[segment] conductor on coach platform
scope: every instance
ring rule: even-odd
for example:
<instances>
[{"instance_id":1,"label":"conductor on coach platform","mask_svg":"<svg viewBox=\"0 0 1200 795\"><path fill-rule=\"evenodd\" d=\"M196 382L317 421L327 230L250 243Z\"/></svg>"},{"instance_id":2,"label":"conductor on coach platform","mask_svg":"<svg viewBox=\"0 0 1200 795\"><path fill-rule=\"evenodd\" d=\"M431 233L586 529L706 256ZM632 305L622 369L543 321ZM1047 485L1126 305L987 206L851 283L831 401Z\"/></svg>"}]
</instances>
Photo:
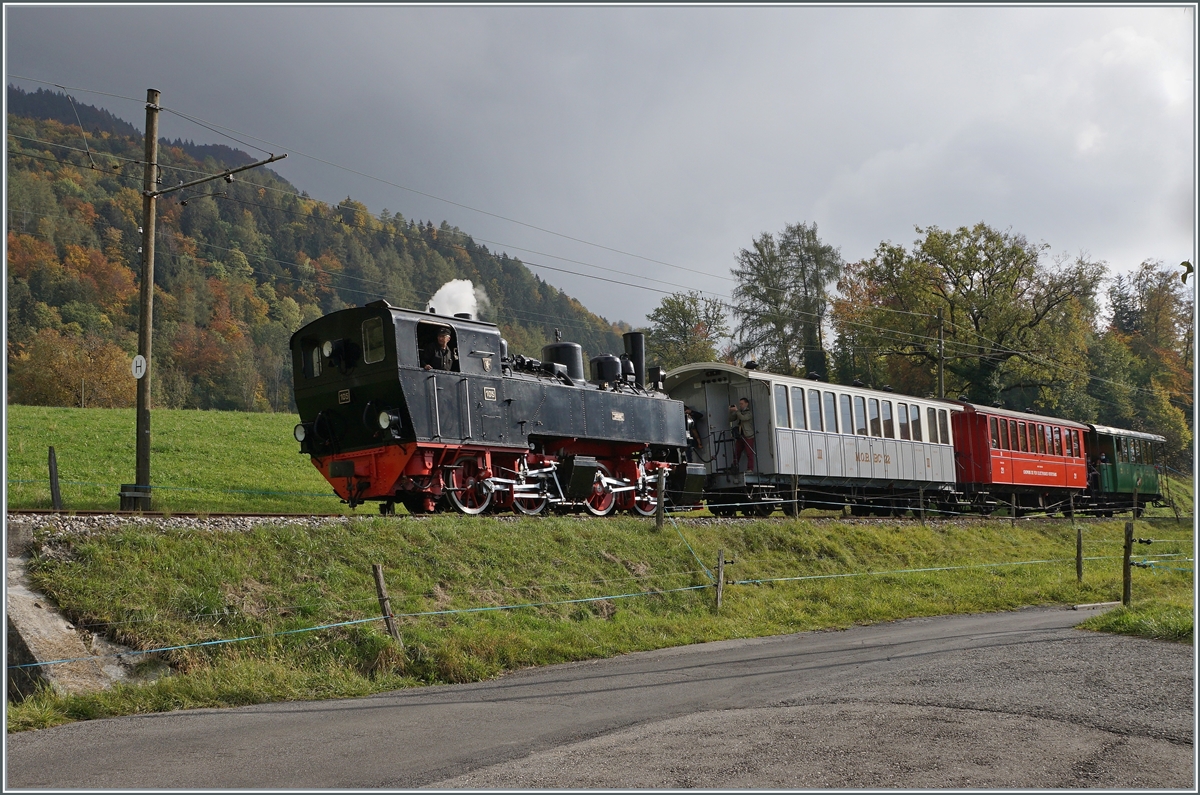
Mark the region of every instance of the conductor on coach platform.
<instances>
[{"instance_id":1,"label":"conductor on coach platform","mask_svg":"<svg viewBox=\"0 0 1200 795\"><path fill-rule=\"evenodd\" d=\"M458 355L457 349L449 347L451 333L448 328L443 327L438 330L436 342L427 347L422 353L422 365L425 370L437 369L449 371L457 369Z\"/></svg>"},{"instance_id":2,"label":"conductor on coach platform","mask_svg":"<svg viewBox=\"0 0 1200 795\"><path fill-rule=\"evenodd\" d=\"M748 472L756 469L753 413L748 399L742 396L737 404L729 406L729 415L735 441L733 466L735 470L739 467L742 454L746 454Z\"/></svg>"}]
</instances>

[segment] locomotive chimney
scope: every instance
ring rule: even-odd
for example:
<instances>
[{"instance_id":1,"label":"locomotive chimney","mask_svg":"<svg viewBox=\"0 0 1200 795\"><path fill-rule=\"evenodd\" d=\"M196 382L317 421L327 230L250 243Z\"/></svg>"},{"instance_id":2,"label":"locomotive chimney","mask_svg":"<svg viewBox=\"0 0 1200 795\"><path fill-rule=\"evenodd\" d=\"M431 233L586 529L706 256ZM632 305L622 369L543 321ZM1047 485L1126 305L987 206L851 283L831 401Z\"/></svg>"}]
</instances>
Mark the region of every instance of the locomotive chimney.
<instances>
[{"instance_id":1,"label":"locomotive chimney","mask_svg":"<svg viewBox=\"0 0 1200 795\"><path fill-rule=\"evenodd\" d=\"M626 352L633 364L636 384L640 387L644 387L646 370L645 359L645 335L640 332L627 332L623 337Z\"/></svg>"}]
</instances>

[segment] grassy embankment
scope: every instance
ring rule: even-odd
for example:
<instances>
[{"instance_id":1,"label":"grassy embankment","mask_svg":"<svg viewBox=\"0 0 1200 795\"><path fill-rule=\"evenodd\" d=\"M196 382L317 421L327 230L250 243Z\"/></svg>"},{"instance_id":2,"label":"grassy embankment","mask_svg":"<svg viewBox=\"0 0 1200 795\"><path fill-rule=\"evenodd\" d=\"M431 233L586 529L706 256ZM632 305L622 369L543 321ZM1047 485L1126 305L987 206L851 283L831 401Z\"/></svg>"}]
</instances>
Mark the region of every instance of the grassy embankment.
<instances>
[{"instance_id":1,"label":"grassy embankment","mask_svg":"<svg viewBox=\"0 0 1200 795\"><path fill-rule=\"evenodd\" d=\"M383 563L396 614L542 603L520 609L405 617L400 620L405 645L395 644L379 621L151 655L169 663L171 674L148 684L122 685L100 694L64 697L42 692L9 707L8 730L15 731L82 719L195 707L359 695L426 683L472 681L517 668L697 642L841 627L908 617L1011 609L1025 605L1111 601L1120 598L1122 520L1082 520L1087 560L1083 585L1074 580L1075 529L1063 521L979 519L927 523L785 520L681 525L658 534L649 520L507 519L440 517L336 520L317 528L273 526L242 532L196 533L150 527L125 528L65 542L40 535L30 576L78 624L140 649L275 633L378 616L370 563ZM1113 611L1095 623L1109 629L1191 642L1194 581L1188 561L1133 571L1134 610ZM728 586L722 612L713 614L713 589L672 591L711 583L687 545L711 568L720 547L735 561L726 576L738 580L852 574L863 576ZM1191 553L1192 525L1159 518L1139 520L1135 534L1157 540L1141 554ZM230 427L248 415L206 415L209 426ZM220 472L229 484L254 468L228 472L241 457L232 456ZM297 479L286 489L258 480L261 490L320 490ZM971 568L905 574L897 570L946 566ZM262 450L253 454L259 464L282 457ZM564 600L650 594L573 603ZM245 446L225 433L223 447ZM41 427L60 427L50 411ZM294 453L285 434L281 454ZM29 447L45 449L44 437Z\"/></svg>"}]
</instances>

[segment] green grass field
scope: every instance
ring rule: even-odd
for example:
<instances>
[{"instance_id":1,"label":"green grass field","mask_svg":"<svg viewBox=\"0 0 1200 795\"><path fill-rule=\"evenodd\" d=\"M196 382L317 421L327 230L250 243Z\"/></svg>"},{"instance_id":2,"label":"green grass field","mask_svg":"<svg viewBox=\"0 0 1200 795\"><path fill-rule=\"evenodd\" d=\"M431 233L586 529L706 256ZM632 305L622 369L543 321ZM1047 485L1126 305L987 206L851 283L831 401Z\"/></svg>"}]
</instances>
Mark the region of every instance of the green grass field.
<instances>
[{"instance_id":1,"label":"green grass field","mask_svg":"<svg viewBox=\"0 0 1200 795\"><path fill-rule=\"evenodd\" d=\"M162 409L151 411L151 477L154 509L174 512L211 511L338 513L346 509L306 456L300 455L291 431L298 419L290 414L223 412ZM9 405L7 409L7 508L43 508L51 505L48 469L48 448L54 446L64 508L80 510L118 509L120 484L136 482L135 417L133 409L73 409Z\"/></svg>"}]
</instances>

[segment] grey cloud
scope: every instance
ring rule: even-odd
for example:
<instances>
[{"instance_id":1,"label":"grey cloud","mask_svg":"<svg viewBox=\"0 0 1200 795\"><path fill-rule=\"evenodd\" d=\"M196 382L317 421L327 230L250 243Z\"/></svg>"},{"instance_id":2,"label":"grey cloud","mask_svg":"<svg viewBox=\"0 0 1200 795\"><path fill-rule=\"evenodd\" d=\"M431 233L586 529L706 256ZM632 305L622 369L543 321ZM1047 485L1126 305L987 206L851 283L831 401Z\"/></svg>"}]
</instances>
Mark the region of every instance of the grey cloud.
<instances>
[{"instance_id":1,"label":"grey cloud","mask_svg":"<svg viewBox=\"0 0 1200 795\"><path fill-rule=\"evenodd\" d=\"M151 85L164 91L164 104L395 183L646 258L619 255L393 188L298 156L281 163L278 171L317 198L336 202L347 195L409 217L449 222L527 260L622 280L614 274L515 250L519 247L719 293L730 292L726 276L737 252L759 234L799 220L817 221L824 238L851 259L868 256L882 239L910 243L914 225L954 226L984 220L1070 252L1081 248L1121 268L1147 257L1185 259L1195 246L1193 10L1173 8L659 8L163 6L6 8L8 72L140 98ZM543 270L543 275L607 317L640 323L662 296L637 288ZM164 135L228 142L179 119L164 117ZM140 125L140 105L78 94ZM707 272L709 278L647 262L647 258ZM156 42L150 54L140 54L147 35Z\"/></svg>"}]
</instances>

